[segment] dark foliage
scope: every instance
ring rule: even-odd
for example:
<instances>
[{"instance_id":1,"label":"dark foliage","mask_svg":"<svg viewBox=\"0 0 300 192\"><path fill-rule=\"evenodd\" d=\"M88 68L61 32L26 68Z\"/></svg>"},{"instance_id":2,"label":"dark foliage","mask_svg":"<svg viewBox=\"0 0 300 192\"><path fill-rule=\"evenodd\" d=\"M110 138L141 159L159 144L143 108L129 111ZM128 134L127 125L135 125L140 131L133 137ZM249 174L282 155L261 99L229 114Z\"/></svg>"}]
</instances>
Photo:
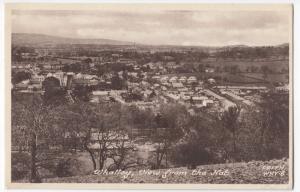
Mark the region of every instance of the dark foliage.
<instances>
[{"instance_id":1,"label":"dark foliage","mask_svg":"<svg viewBox=\"0 0 300 192\"><path fill-rule=\"evenodd\" d=\"M24 80L27 80L31 78L31 73L24 71L19 71L21 72L12 73L12 83L14 84L19 83Z\"/></svg>"}]
</instances>

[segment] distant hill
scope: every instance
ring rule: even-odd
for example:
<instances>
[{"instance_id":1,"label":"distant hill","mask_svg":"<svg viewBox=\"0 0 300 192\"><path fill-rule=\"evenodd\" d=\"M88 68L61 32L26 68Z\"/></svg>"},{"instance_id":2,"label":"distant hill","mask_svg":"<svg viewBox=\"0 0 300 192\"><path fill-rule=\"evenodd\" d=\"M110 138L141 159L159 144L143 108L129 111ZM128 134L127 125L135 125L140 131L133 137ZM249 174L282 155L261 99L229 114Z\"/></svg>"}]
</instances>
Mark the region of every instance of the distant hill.
<instances>
[{"instance_id":1,"label":"distant hill","mask_svg":"<svg viewBox=\"0 0 300 192\"><path fill-rule=\"evenodd\" d=\"M287 43L282 43L284 44L280 44L275 47L282 47L280 48L285 47L289 47L289 44Z\"/></svg>"},{"instance_id":2,"label":"distant hill","mask_svg":"<svg viewBox=\"0 0 300 192\"><path fill-rule=\"evenodd\" d=\"M94 39L76 38L72 38L55 36L40 34L18 33L12 33L12 44L15 45L44 45L48 44L52 45L63 44L77 44L112 45L131 45L135 44L134 42L122 41L107 39ZM218 46L190 46L168 45L157 45L137 44L137 46L148 47L172 48L182 48L182 47L190 49L199 49L209 51L207 50L216 51L228 50L237 49L247 49L252 48L257 46L238 45ZM284 43L282 44L270 47L275 47L282 48L287 47L290 45L288 43Z\"/></svg>"},{"instance_id":3,"label":"distant hill","mask_svg":"<svg viewBox=\"0 0 300 192\"><path fill-rule=\"evenodd\" d=\"M73 38L61 37L48 35L38 34L18 33L13 33L12 36L12 44L19 45L28 45L32 44L36 45L51 44L93 44L114 45L131 45L135 43L131 42L121 41L106 39L93 39Z\"/></svg>"}]
</instances>

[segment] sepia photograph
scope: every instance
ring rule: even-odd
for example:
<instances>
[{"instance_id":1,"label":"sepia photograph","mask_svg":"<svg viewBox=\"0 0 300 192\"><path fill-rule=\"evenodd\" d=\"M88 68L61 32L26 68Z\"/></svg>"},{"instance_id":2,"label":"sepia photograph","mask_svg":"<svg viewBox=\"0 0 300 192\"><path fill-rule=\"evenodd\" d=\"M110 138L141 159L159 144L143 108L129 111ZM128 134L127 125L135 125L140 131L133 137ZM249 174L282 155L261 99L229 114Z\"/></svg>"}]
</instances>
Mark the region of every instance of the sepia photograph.
<instances>
[{"instance_id":1,"label":"sepia photograph","mask_svg":"<svg viewBox=\"0 0 300 192\"><path fill-rule=\"evenodd\" d=\"M293 4L234 4L112 4L5 4L6 98L6 183L9 188L115 188L123 189L132 188L180 188L225 189L230 188L251 189L291 189L293 182L293 63Z\"/></svg>"}]
</instances>

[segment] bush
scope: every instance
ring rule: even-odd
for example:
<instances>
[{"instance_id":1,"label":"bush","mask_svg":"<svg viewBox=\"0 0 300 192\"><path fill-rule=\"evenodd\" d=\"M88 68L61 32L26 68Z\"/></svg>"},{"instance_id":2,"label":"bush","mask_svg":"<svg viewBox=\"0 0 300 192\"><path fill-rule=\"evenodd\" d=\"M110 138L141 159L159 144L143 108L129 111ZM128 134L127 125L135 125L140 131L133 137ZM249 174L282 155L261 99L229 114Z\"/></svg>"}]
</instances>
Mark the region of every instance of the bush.
<instances>
[{"instance_id":1,"label":"bush","mask_svg":"<svg viewBox=\"0 0 300 192\"><path fill-rule=\"evenodd\" d=\"M11 176L11 180L13 181L20 180L25 178L29 172L29 171L28 167L24 164L20 163L15 164L17 165L12 165Z\"/></svg>"},{"instance_id":2,"label":"bush","mask_svg":"<svg viewBox=\"0 0 300 192\"><path fill-rule=\"evenodd\" d=\"M77 161L73 159L69 158L67 160L63 159L58 162L56 169L56 175L59 177L64 177L73 176L74 174L73 175L73 171L72 169L76 168L76 163Z\"/></svg>"},{"instance_id":3,"label":"bush","mask_svg":"<svg viewBox=\"0 0 300 192\"><path fill-rule=\"evenodd\" d=\"M171 153L171 159L176 165L181 166L186 166L189 168L195 169L197 165L208 164L212 163L213 161L212 155L209 152L209 151L204 148L194 141L191 141L186 143L180 144L174 147Z\"/></svg>"},{"instance_id":4,"label":"bush","mask_svg":"<svg viewBox=\"0 0 300 192\"><path fill-rule=\"evenodd\" d=\"M11 165L12 165L11 173L11 177L12 181L21 180L19 179L24 179L29 173L30 161L30 157L28 154L24 153L12 153Z\"/></svg>"}]
</instances>

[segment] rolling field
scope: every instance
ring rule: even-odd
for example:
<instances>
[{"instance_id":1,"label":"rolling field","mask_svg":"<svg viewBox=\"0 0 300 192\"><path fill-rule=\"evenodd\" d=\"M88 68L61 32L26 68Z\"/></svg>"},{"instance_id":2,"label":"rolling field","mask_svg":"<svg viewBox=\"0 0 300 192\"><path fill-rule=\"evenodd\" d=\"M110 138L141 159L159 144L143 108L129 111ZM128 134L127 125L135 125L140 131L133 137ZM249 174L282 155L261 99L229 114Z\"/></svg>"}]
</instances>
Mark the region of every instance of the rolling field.
<instances>
[{"instance_id":1,"label":"rolling field","mask_svg":"<svg viewBox=\"0 0 300 192\"><path fill-rule=\"evenodd\" d=\"M267 74L266 79L266 81L273 82L281 82L288 83L289 74L287 73L283 73L285 74ZM252 78L259 79L263 80L264 79L264 75L261 73L244 73L243 76Z\"/></svg>"},{"instance_id":2,"label":"rolling field","mask_svg":"<svg viewBox=\"0 0 300 192\"><path fill-rule=\"evenodd\" d=\"M251 67L252 66L260 68L262 66L267 66L273 70L278 72L282 70L282 68L284 68L288 69L289 67L289 60L274 60L260 61L252 60L254 61L248 60L225 60L207 61L203 60L201 63L201 64L206 65L208 65L212 67L216 67L218 66L222 68L222 67L227 66L237 65L241 71L246 71L247 67Z\"/></svg>"}]
</instances>

